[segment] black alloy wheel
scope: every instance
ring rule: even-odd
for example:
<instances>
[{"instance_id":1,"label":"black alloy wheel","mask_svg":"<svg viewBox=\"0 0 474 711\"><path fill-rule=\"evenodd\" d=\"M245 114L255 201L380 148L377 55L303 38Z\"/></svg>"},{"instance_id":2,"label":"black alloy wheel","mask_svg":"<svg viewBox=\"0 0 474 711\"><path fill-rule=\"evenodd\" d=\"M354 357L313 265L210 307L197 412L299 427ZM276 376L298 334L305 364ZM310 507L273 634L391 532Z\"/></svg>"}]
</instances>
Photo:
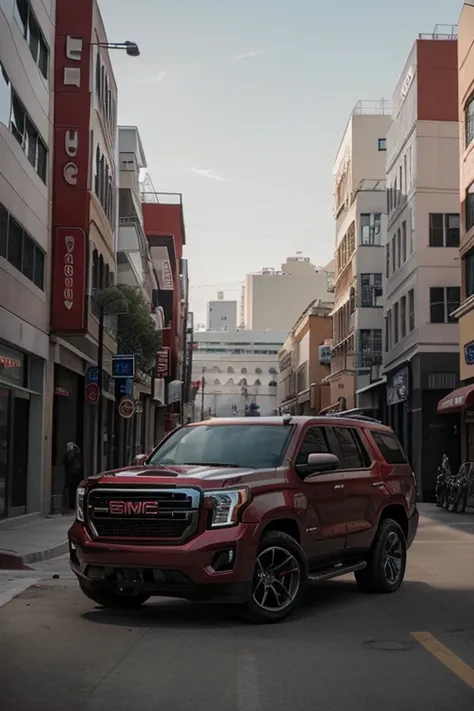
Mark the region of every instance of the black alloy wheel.
<instances>
[{"instance_id":1,"label":"black alloy wheel","mask_svg":"<svg viewBox=\"0 0 474 711\"><path fill-rule=\"evenodd\" d=\"M242 615L247 619L256 623L271 623L281 621L290 615L299 604L307 588L308 575L307 562L303 551L297 542L288 534L278 531L271 531L263 535L256 557L252 587L251 597L241 610Z\"/></svg>"},{"instance_id":2,"label":"black alloy wheel","mask_svg":"<svg viewBox=\"0 0 474 711\"><path fill-rule=\"evenodd\" d=\"M366 568L355 573L355 578L362 591L372 593L392 593L399 589L403 581L406 569L407 551L406 539L402 529L398 523L391 519L385 519L380 522L378 531L368 558Z\"/></svg>"}]
</instances>

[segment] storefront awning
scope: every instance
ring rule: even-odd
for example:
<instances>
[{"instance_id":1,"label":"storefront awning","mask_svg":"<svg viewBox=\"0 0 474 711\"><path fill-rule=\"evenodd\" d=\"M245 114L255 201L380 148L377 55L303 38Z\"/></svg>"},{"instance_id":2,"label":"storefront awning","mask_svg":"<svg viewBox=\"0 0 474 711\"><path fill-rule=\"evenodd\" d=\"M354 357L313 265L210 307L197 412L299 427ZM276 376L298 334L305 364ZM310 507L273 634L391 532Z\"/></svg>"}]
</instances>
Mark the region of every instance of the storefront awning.
<instances>
[{"instance_id":1,"label":"storefront awning","mask_svg":"<svg viewBox=\"0 0 474 711\"><path fill-rule=\"evenodd\" d=\"M474 384L470 385L459 388L453 391L441 399L438 404L437 409L437 413L448 413L462 411L466 406L474 403Z\"/></svg>"}]
</instances>

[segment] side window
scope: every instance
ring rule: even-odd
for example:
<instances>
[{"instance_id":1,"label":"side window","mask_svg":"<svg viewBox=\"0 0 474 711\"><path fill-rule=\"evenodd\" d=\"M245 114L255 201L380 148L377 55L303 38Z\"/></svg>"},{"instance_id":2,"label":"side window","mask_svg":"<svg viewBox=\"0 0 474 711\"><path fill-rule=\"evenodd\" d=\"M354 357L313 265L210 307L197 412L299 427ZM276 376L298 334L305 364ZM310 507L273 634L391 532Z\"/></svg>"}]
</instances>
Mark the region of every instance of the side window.
<instances>
[{"instance_id":1,"label":"side window","mask_svg":"<svg viewBox=\"0 0 474 711\"><path fill-rule=\"evenodd\" d=\"M296 464L306 464L309 454L316 453L330 453L325 428L319 427L311 427L306 432L303 440L301 444L299 452L296 458Z\"/></svg>"},{"instance_id":2,"label":"side window","mask_svg":"<svg viewBox=\"0 0 474 711\"><path fill-rule=\"evenodd\" d=\"M347 428L333 428L333 433L339 449L341 460L341 469L350 469L367 468L370 464L370 459L360 439L359 435L355 429L346 427Z\"/></svg>"},{"instance_id":3,"label":"side window","mask_svg":"<svg viewBox=\"0 0 474 711\"><path fill-rule=\"evenodd\" d=\"M406 464L407 460L406 456L398 440L395 435L390 434L377 431L371 431L372 436L380 452L388 464Z\"/></svg>"}]
</instances>

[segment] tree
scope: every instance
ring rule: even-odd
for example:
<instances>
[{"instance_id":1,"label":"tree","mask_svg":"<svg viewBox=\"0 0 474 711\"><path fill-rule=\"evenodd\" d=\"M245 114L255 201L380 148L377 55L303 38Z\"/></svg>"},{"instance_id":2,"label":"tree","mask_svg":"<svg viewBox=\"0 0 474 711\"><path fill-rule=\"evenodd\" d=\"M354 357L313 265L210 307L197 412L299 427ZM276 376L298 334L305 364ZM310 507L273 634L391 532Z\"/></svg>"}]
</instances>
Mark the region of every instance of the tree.
<instances>
[{"instance_id":1,"label":"tree","mask_svg":"<svg viewBox=\"0 0 474 711\"><path fill-rule=\"evenodd\" d=\"M119 314L117 327L118 345L118 354L134 353L136 358L136 369L148 374L155 364L156 353L162 346L162 332L156 329L156 325L150 315L150 308L139 289L123 284L118 286L128 304L128 312Z\"/></svg>"}]
</instances>

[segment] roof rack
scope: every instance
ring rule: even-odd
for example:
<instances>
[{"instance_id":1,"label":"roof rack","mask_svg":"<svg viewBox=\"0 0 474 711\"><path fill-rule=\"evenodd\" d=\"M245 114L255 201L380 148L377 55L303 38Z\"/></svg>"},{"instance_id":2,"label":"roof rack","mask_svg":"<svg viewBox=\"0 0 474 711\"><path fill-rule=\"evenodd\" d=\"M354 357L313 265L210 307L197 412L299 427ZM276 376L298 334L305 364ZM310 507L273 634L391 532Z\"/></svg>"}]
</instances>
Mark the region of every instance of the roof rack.
<instances>
[{"instance_id":1,"label":"roof rack","mask_svg":"<svg viewBox=\"0 0 474 711\"><path fill-rule=\"evenodd\" d=\"M339 417L357 420L362 421L370 422L378 424L384 424L379 420L365 415L363 409L355 408L349 410L337 412L328 413L324 416L333 417Z\"/></svg>"}]
</instances>

